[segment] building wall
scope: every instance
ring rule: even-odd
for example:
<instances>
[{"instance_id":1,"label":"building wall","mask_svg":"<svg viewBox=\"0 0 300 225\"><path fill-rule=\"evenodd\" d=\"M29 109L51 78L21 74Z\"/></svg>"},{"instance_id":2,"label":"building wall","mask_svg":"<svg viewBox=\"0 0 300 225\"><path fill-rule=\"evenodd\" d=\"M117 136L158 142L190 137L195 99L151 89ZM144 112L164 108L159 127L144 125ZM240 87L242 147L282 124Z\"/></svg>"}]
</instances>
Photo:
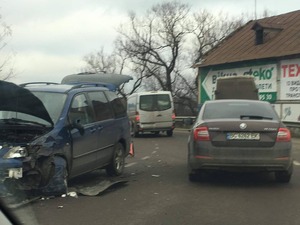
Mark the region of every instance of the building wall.
<instances>
[{"instance_id":1,"label":"building wall","mask_svg":"<svg viewBox=\"0 0 300 225\"><path fill-rule=\"evenodd\" d=\"M216 85L216 78L224 76L234 76L239 75L254 76L256 84L258 88L260 100L267 101L273 104L277 112L284 122L300 123L300 57L298 58L280 60L276 59L272 60L263 60L247 62L242 62L231 64L207 67L199 67L199 95L198 104L200 105L206 101L214 99L214 92Z\"/></svg>"}]
</instances>

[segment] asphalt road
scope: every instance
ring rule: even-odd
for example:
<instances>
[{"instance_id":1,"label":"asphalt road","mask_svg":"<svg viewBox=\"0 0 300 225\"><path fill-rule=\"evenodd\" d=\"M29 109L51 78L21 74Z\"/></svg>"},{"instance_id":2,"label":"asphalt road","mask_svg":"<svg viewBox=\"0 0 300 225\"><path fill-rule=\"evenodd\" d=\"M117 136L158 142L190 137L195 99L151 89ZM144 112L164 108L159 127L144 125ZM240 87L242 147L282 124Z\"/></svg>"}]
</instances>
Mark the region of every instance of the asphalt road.
<instances>
[{"instance_id":1,"label":"asphalt road","mask_svg":"<svg viewBox=\"0 0 300 225\"><path fill-rule=\"evenodd\" d=\"M147 135L134 139L136 153L134 158L127 158L126 173L118 180L127 181L127 183L113 186L97 196L59 197L51 199L45 199L36 201L29 206L18 208L17 212L23 215L22 221L26 224L58 225L99 225L103 224L112 225L179 225L188 224L223 225L300 225L300 139L294 139L294 173L290 184L280 184L275 182L272 174L241 174L217 173L200 182L192 183L188 181L186 168L187 142L188 132L176 130L173 137ZM98 180L107 180L105 173L100 170L74 180L69 184L74 186Z\"/></svg>"}]
</instances>

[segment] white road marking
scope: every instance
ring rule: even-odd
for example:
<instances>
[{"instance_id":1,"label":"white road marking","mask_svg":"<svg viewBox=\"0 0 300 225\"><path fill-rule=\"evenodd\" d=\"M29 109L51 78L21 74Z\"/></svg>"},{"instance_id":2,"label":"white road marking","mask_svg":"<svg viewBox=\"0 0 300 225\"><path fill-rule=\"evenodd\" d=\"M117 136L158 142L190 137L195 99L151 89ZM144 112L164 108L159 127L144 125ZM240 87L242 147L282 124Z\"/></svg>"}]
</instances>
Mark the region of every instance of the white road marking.
<instances>
[{"instance_id":1,"label":"white road marking","mask_svg":"<svg viewBox=\"0 0 300 225\"><path fill-rule=\"evenodd\" d=\"M126 167L130 167L138 163L134 162L131 162L133 163L129 163L124 166Z\"/></svg>"},{"instance_id":2,"label":"white road marking","mask_svg":"<svg viewBox=\"0 0 300 225\"><path fill-rule=\"evenodd\" d=\"M300 166L300 162L294 160L293 163L295 166Z\"/></svg>"},{"instance_id":3,"label":"white road marking","mask_svg":"<svg viewBox=\"0 0 300 225\"><path fill-rule=\"evenodd\" d=\"M149 157L151 156L146 156L140 159L144 160L151 158Z\"/></svg>"}]
</instances>

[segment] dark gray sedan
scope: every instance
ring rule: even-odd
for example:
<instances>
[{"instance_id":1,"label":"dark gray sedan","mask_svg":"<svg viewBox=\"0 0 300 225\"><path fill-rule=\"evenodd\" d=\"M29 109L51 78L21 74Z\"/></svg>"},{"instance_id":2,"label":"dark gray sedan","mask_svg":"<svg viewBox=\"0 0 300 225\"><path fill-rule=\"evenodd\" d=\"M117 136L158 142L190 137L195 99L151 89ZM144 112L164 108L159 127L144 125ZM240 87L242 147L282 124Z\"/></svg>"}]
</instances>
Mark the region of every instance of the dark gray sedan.
<instances>
[{"instance_id":1,"label":"dark gray sedan","mask_svg":"<svg viewBox=\"0 0 300 225\"><path fill-rule=\"evenodd\" d=\"M275 172L275 177L278 182L289 182L293 171L293 166L291 154L292 145L290 132L280 120L275 111L270 103L256 100L215 100L204 103L194 124L191 130L188 142L188 170L190 182L198 179L199 173L208 170L219 170L245 172L254 172L259 171Z\"/></svg>"}]
</instances>

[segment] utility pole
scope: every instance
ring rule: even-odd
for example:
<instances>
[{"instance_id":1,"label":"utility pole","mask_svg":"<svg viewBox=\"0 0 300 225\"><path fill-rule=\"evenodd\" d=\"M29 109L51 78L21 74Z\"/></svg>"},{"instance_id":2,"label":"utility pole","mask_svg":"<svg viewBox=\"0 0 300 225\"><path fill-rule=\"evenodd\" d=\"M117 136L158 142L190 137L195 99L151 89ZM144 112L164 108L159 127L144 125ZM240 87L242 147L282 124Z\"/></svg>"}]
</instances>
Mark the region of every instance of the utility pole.
<instances>
[{"instance_id":1,"label":"utility pole","mask_svg":"<svg viewBox=\"0 0 300 225\"><path fill-rule=\"evenodd\" d=\"M256 5L256 0L253 1L255 1L254 5L255 3L254 8L254 14L255 20L257 20L257 16Z\"/></svg>"}]
</instances>

